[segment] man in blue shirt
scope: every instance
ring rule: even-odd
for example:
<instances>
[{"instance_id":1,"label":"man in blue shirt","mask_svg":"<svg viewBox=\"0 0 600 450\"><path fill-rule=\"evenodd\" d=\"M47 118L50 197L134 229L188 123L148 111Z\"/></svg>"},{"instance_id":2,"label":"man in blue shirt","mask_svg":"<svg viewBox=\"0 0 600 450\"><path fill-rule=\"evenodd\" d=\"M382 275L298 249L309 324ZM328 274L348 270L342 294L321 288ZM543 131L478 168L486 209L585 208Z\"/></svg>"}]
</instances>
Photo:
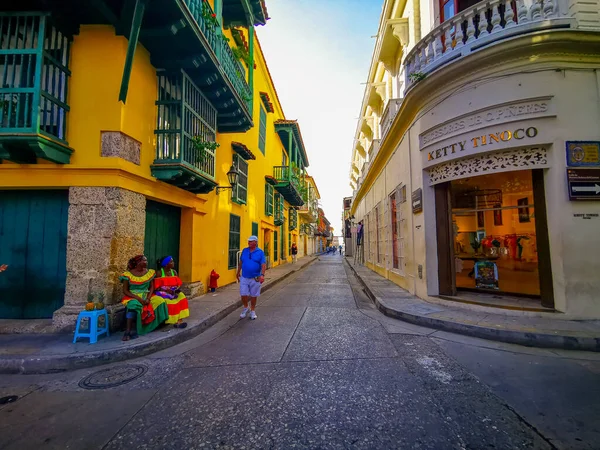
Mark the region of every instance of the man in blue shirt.
<instances>
[{"instance_id":1,"label":"man in blue shirt","mask_svg":"<svg viewBox=\"0 0 600 450\"><path fill-rule=\"evenodd\" d=\"M240 317L245 318L250 311L250 319L254 321L257 317L255 310L257 299L260 295L261 286L264 281L264 276L266 269L266 259L263 251L258 246L258 239L255 235L248 238L248 247L243 250L240 256L240 261L236 276L237 279L240 283L240 293L244 307ZM250 299L250 309L247 307Z\"/></svg>"}]
</instances>

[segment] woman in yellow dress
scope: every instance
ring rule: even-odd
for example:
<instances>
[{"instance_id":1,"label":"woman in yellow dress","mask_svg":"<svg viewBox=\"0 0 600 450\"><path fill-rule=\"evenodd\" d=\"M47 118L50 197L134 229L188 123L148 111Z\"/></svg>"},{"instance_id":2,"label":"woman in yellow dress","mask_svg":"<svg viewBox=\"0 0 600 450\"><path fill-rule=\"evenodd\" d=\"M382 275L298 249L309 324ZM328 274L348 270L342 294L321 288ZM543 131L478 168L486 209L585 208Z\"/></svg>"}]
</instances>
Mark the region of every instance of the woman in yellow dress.
<instances>
[{"instance_id":1,"label":"woman in yellow dress","mask_svg":"<svg viewBox=\"0 0 600 450\"><path fill-rule=\"evenodd\" d=\"M155 277L155 271L148 268L148 263L147 258L143 255L139 255L129 260L127 268L128 270L121 275L120 280L123 284L123 292L124 296L122 302L126 307L126 314L127 324L125 333L123 337L123 341L127 341L138 337L138 333L142 335L152 331L168 319L168 313L167 306L164 299L158 296L154 295L154 288L153 281ZM134 320L136 321L136 331L132 331Z\"/></svg>"},{"instance_id":2,"label":"woman in yellow dress","mask_svg":"<svg viewBox=\"0 0 600 450\"><path fill-rule=\"evenodd\" d=\"M157 260L158 274L154 281L155 294L165 299L167 306L169 316L166 322L168 324L173 324L175 328L185 328L188 324L182 320L190 316L189 311L188 301L184 293L180 290L182 282L174 268L174 260L172 256L167 256Z\"/></svg>"}]
</instances>

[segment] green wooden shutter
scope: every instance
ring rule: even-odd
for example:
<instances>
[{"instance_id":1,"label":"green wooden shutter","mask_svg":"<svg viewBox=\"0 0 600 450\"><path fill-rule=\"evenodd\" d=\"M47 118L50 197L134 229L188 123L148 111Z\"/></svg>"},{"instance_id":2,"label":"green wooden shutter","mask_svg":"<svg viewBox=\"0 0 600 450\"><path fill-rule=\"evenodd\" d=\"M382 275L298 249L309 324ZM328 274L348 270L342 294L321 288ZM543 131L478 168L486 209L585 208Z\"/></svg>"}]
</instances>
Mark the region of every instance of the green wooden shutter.
<instances>
[{"instance_id":1,"label":"green wooden shutter","mask_svg":"<svg viewBox=\"0 0 600 450\"><path fill-rule=\"evenodd\" d=\"M260 108L260 112L259 133L259 148L263 155L265 154L266 144L266 139L267 115L265 111L263 106L261 104Z\"/></svg>"},{"instance_id":2,"label":"green wooden shutter","mask_svg":"<svg viewBox=\"0 0 600 450\"><path fill-rule=\"evenodd\" d=\"M233 201L239 204L246 204L247 200L248 169L248 164L242 157L237 154L233 154L233 165L237 170L239 174L238 181L236 185L233 189L232 198Z\"/></svg>"},{"instance_id":3,"label":"green wooden shutter","mask_svg":"<svg viewBox=\"0 0 600 450\"><path fill-rule=\"evenodd\" d=\"M254 222L252 222L252 235L253 235L258 237L259 231L258 223Z\"/></svg>"},{"instance_id":4,"label":"green wooden shutter","mask_svg":"<svg viewBox=\"0 0 600 450\"><path fill-rule=\"evenodd\" d=\"M240 249L240 239L241 221L241 217L230 213L229 243L228 260L228 269L235 269L237 266L237 253Z\"/></svg>"},{"instance_id":5,"label":"green wooden shutter","mask_svg":"<svg viewBox=\"0 0 600 450\"><path fill-rule=\"evenodd\" d=\"M265 185L265 215L268 216L272 216L273 214L273 186L267 183Z\"/></svg>"}]
</instances>

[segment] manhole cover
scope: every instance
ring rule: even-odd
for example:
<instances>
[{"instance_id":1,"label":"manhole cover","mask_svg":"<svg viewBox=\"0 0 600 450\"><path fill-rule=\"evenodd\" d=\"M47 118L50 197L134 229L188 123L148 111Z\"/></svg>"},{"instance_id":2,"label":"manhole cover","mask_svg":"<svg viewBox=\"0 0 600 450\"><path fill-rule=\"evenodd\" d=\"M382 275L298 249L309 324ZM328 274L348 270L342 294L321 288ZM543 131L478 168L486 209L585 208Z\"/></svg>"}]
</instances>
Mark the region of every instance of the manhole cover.
<instances>
[{"instance_id":1,"label":"manhole cover","mask_svg":"<svg viewBox=\"0 0 600 450\"><path fill-rule=\"evenodd\" d=\"M119 386L130 382L142 376L149 369L145 366L141 365L123 365L117 367L101 370L88 375L78 383L81 388L93 390L94 389L106 389Z\"/></svg>"},{"instance_id":2,"label":"manhole cover","mask_svg":"<svg viewBox=\"0 0 600 450\"><path fill-rule=\"evenodd\" d=\"M2 397L0 399L0 405L4 405L6 404L13 403L18 400L19 397L16 395L12 395L8 396Z\"/></svg>"}]
</instances>

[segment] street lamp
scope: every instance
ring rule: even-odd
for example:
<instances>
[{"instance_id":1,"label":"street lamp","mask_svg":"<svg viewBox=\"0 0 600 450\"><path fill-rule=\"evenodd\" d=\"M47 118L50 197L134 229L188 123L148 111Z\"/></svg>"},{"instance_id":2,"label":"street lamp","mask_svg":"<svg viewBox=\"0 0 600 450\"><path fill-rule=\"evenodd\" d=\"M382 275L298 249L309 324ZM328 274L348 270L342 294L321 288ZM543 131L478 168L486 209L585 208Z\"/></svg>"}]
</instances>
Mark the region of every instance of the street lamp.
<instances>
[{"instance_id":1,"label":"street lamp","mask_svg":"<svg viewBox=\"0 0 600 450\"><path fill-rule=\"evenodd\" d=\"M233 188L237 183L239 175L239 173L233 165L232 165L227 173L228 182L230 183L230 186L217 186L216 189L216 194L219 194L221 190L233 189Z\"/></svg>"}]
</instances>

